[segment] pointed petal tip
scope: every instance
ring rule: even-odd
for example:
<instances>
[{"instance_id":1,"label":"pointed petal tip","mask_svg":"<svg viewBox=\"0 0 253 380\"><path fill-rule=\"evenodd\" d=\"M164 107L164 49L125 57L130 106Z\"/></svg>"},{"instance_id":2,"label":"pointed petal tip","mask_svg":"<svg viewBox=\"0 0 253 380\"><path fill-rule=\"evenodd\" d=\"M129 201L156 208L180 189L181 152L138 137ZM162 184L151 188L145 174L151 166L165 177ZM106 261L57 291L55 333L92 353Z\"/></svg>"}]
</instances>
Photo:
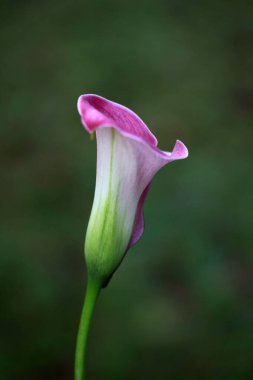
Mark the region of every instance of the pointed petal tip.
<instances>
[{"instance_id":1,"label":"pointed petal tip","mask_svg":"<svg viewBox=\"0 0 253 380\"><path fill-rule=\"evenodd\" d=\"M184 159L188 157L189 153L187 148L184 144L184 143L179 140L176 140L176 142L172 152L171 155L174 159Z\"/></svg>"}]
</instances>

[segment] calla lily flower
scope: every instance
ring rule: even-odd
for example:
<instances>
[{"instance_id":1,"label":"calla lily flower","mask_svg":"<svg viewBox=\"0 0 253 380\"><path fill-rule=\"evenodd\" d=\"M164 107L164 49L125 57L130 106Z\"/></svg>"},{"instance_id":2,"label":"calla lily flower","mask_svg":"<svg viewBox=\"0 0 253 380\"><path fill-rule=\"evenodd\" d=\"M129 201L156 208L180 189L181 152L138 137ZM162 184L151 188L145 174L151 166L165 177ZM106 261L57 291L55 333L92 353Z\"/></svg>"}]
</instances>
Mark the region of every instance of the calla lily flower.
<instances>
[{"instance_id":1,"label":"calla lily flower","mask_svg":"<svg viewBox=\"0 0 253 380\"><path fill-rule=\"evenodd\" d=\"M142 120L131 110L121 105L96 95L88 94L79 96L78 103L78 108L84 128L91 134L96 131L97 145L97 169L95 195L85 241L85 253L88 270L93 276L102 279L105 283L118 267L128 249L138 242L144 231L143 206L146 197L152 180L156 173L164 166L172 161L187 158L188 150L182 142L177 140L172 152L161 151L157 146L157 140Z\"/></svg>"}]
</instances>

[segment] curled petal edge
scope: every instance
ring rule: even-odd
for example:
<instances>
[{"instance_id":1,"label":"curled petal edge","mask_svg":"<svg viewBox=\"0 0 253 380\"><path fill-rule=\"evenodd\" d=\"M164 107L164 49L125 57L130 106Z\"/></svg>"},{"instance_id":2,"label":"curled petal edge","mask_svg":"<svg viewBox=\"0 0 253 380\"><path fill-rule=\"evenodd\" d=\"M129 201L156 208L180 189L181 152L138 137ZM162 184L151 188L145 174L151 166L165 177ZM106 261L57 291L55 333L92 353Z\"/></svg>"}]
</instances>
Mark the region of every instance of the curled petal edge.
<instances>
[{"instance_id":1,"label":"curled petal edge","mask_svg":"<svg viewBox=\"0 0 253 380\"><path fill-rule=\"evenodd\" d=\"M170 152L160 150L157 146L158 142L156 138L151 132L144 122L131 110L119 104L97 95L91 94L80 95L78 102L78 111L81 117L82 123L87 131L91 134L101 128L114 128L121 134L126 137L137 141L149 147L164 162L161 167L175 160L184 159L188 157L188 149L180 140L176 140L173 150ZM143 234L144 228L144 219L142 211L145 199L148 193L151 181L143 191L138 202L132 234L129 242L128 249L132 246L136 244Z\"/></svg>"},{"instance_id":2,"label":"curled petal edge","mask_svg":"<svg viewBox=\"0 0 253 380\"><path fill-rule=\"evenodd\" d=\"M78 99L78 111L81 117L82 123L87 131L91 134L98 128L115 128L120 133L125 136L138 141L147 145L154 151L168 162L175 160L187 158L188 154L188 150L184 144L179 140L177 140L172 152L161 151L157 146L158 142L155 136L150 131L144 122L131 110L117 103L108 100L100 96L91 94L80 95Z\"/></svg>"}]
</instances>

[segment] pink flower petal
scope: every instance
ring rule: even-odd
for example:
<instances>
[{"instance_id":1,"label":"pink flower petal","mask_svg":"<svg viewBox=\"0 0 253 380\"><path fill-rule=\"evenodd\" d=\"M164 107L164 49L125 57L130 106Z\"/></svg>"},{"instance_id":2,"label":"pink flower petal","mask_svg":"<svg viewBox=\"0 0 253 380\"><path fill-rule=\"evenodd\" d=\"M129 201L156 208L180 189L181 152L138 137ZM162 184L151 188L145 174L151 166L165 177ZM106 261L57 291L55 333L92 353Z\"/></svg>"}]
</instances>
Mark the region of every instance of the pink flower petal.
<instances>
[{"instance_id":1,"label":"pink flower petal","mask_svg":"<svg viewBox=\"0 0 253 380\"><path fill-rule=\"evenodd\" d=\"M186 158L188 155L188 150L182 142L177 140L172 152L161 151L157 146L157 140L145 124L134 112L123 106L96 95L81 95L78 100L78 110L81 116L82 123L89 133L105 128L114 128L123 138L116 137L116 145L114 148L116 156L115 171L113 175L116 189L118 188L120 192L117 196L119 200L119 214L123 215L128 224L127 241L125 247L127 249L134 245L139 240L143 233L144 227L144 220L142 210L152 179L159 169L172 161ZM97 185L102 189L96 191L97 196L95 200L94 210L98 209L100 200L106 190L103 184L106 183L106 174L109 170L105 163L110 157L110 146L108 138L112 134L107 134L99 133L98 148L97 177Z\"/></svg>"},{"instance_id":2,"label":"pink flower petal","mask_svg":"<svg viewBox=\"0 0 253 380\"><path fill-rule=\"evenodd\" d=\"M91 133L98 128L103 127L113 127L123 134L140 139L153 146L157 146L157 140L142 120L131 110L121 105L106 99L97 95L81 95L78 100L78 110L82 118L83 124L89 133Z\"/></svg>"}]
</instances>

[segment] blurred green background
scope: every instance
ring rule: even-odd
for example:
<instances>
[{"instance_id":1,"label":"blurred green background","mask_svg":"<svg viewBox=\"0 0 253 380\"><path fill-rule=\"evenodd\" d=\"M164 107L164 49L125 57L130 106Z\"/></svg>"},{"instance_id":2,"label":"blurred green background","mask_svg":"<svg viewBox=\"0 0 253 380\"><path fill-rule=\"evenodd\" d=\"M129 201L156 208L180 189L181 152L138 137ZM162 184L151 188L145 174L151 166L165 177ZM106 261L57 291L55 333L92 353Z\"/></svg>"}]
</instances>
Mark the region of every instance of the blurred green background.
<instances>
[{"instance_id":1,"label":"blurred green background","mask_svg":"<svg viewBox=\"0 0 253 380\"><path fill-rule=\"evenodd\" d=\"M76 108L77 97L83 93L96 93L130 107L141 116L158 138L160 148L171 150L178 137L189 147L190 156L187 160L173 163L162 170L154 181L145 206L146 231L141 241L128 255L99 300L91 333L88 360L89 380L199 379L247 380L253 378L253 228L252 128L253 114L253 1L123 1L70 1L0 1L1 77L1 214L2 218L0 275L1 297L0 327L1 331L0 378L6 380L72 379L75 341L85 287L86 274L83 256L83 242L93 198L96 162L96 145L82 128Z\"/></svg>"}]
</instances>

